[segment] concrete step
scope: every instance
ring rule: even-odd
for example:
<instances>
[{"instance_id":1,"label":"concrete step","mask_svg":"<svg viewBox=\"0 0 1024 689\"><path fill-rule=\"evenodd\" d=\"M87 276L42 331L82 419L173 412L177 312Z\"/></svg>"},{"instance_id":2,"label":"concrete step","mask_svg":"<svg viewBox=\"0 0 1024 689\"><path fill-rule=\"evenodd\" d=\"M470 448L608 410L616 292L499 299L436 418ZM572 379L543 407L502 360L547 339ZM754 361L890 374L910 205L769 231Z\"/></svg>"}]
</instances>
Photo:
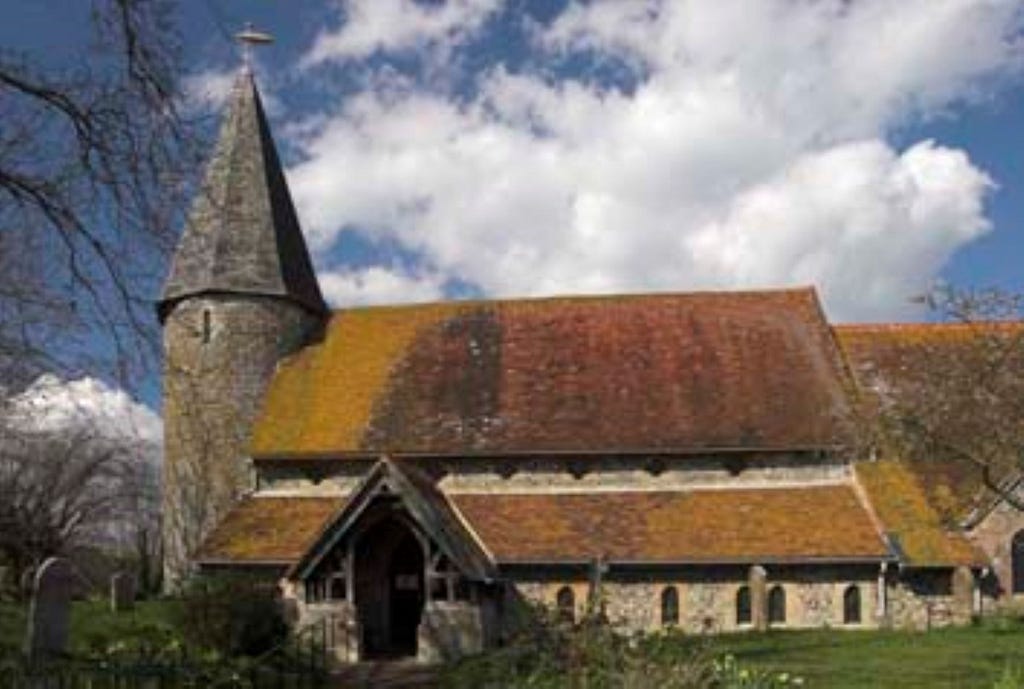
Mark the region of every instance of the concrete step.
<instances>
[{"instance_id":1,"label":"concrete step","mask_svg":"<svg viewBox=\"0 0 1024 689\"><path fill-rule=\"evenodd\" d=\"M439 673L439 667L406 661L358 662L332 673L332 688L341 689L436 689Z\"/></svg>"}]
</instances>

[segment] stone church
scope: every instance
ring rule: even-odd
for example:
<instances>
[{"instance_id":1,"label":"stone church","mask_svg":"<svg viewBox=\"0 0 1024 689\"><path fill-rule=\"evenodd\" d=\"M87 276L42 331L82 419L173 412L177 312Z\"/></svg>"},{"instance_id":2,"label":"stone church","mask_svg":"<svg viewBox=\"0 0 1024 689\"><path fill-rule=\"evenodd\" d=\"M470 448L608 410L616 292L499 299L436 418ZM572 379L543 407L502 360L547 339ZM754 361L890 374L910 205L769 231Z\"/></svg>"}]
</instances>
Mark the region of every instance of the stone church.
<instances>
[{"instance_id":1,"label":"stone church","mask_svg":"<svg viewBox=\"0 0 1024 689\"><path fill-rule=\"evenodd\" d=\"M454 302L331 310L321 295L253 77L245 71L237 80L205 178L183 232L158 308L165 341L165 569L172 582L197 569L257 572L278 583L300 626L327 619L337 660L412 657L425 662L449 659L502 643L529 601L544 604L564 618L577 619L589 608L626 629L678 628L693 633L781 627L923 627L965 622L1024 587L1019 531L1024 519L1000 503L967 509L952 523L935 505L937 490L962 496L963 484L937 467L857 456L850 413L869 376L885 375L892 350L944 333L941 325L830 326L813 288Z\"/></svg>"}]
</instances>

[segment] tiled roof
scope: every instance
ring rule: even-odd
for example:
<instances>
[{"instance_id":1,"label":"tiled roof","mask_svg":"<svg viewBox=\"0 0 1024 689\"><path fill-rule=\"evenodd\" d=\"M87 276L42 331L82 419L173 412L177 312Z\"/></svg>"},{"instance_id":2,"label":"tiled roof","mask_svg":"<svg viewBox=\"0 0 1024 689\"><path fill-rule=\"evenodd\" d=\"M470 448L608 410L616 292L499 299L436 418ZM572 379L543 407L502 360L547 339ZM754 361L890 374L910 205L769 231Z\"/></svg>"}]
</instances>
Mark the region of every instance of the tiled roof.
<instances>
[{"instance_id":1,"label":"tiled roof","mask_svg":"<svg viewBox=\"0 0 1024 689\"><path fill-rule=\"evenodd\" d=\"M324 343L306 349L279 366L254 431L253 454L264 457L354 453L409 452L435 453L666 450L712 448L817 448L841 443L847 409L845 369L812 289L544 299L351 309L334 313Z\"/></svg>"},{"instance_id":2,"label":"tiled roof","mask_svg":"<svg viewBox=\"0 0 1024 689\"><path fill-rule=\"evenodd\" d=\"M298 559L313 541L330 518L344 506L345 500L337 497L256 497L248 497L234 507L207 538L196 557L199 562L229 562L241 564L248 562L290 563Z\"/></svg>"},{"instance_id":3,"label":"tiled roof","mask_svg":"<svg viewBox=\"0 0 1024 689\"><path fill-rule=\"evenodd\" d=\"M964 536L943 523L942 518L928 498L921 483L908 465L894 461L856 463L856 474L886 532L893 537L907 564L915 566L935 566L984 564L986 560Z\"/></svg>"},{"instance_id":4,"label":"tiled roof","mask_svg":"<svg viewBox=\"0 0 1024 689\"><path fill-rule=\"evenodd\" d=\"M979 371L997 361L1006 368L1019 366L1024 324L1018 321L984 321L967 323L840 325L833 329L865 401L878 405L909 409L910 413L950 421L942 427L952 433L976 434L980 418L991 419L994 413L986 411L984 417L963 418L949 418L949 409L973 407L974 401L968 395L969 387L964 381L975 381ZM892 456L906 461L905 468L916 476L932 504L947 521L962 519L991 495L983 488L980 471L967 460L945 455L941 460L926 456L903 456L907 450L898 446L882 448ZM993 464L996 477L1017 467L1012 457L1009 462ZM1012 389L999 394L1014 398ZM1007 358L1008 352L1015 352L1014 359Z\"/></svg>"},{"instance_id":5,"label":"tiled roof","mask_svg":"<svg viewBox=\"0 0 1024 689\"><path fill-rule=\"evenodd\" d=\"M462 494L449 496L498 563L587 561L600 556L612 562L754 562L816 560L883 559L889 555L884 542L850 486L821 486L801 488L699 490L684 492L627 492L572 494Z\"/></svg>"},{"instance_id":6,"label":"tiled roof","mask_svg":"<svg viewBox=\"0 0 1024 689\"><path fill-rule=\"evenodd\" d=\"M851 369L859 383L866 389L871 389L878 375L894 385L917 368L928 365L929 361L941 366L963 348L972 346L979 338L1005 334L1020 335L1024 330L1024 322L1006 321L1002 322L867 324L833 326L833 330Z\"/></svg>"},{"instance_id":7,"label":"tiled roof","mask_svg":"<svg viewBox=\"0 0 1024 689\"><path fill-rule=\"evenodd\" d=\"M490 578L492 564L475 539L468 532L449 502L433 480L416 468L398 461L382 459L368 472L359 486L351 492L344 507L332 515L313 542L309 542L298 560L289 571L289 577L306 578L336 544L346 537L346 532L357 524L368 512L372 503L383 493L400 501L401 509L413 519L432 542L437 544L464 575L478 579ZM391 504L386 507L387 512L397 509L398 505Z\"/></svg>"},{"instance_id":8,"label":"tiled roof","mask_svg":"<svg viewBox=\"0 0 1024 689\"><path fill-rule=\"evenodd\" d=\"M230 106L224 120L217 145L208 164L204 181L189 215L158 305L158 314L164 319L176 302L188 296L209 292L223 292L277 296L292 300L316 313L324 313L327 309L322 297L255 83L251 74L243 72L236 78Z\"/></svg>"}]
</instances>

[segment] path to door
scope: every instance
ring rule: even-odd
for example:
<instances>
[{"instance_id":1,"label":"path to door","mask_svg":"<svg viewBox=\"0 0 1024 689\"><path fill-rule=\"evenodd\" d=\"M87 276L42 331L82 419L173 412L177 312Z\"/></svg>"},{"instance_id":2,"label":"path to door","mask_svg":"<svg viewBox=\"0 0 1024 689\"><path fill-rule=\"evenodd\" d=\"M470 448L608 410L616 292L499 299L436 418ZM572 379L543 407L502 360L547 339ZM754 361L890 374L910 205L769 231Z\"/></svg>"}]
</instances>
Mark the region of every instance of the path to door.
<instances>
[{"instance_id":1,"label":"path to door","mask_svg":"<svg viewBox=\"0 0 1024 689\"><path fill-rule=\"evenodd\" d=\"M330 686L336 689L433 689L437 686L439 670L437 666L429 666L407 661L397 661L393 662L372 662L358 663L348 666L332 675L333 680Z\"/></svg>"}]
</instances>

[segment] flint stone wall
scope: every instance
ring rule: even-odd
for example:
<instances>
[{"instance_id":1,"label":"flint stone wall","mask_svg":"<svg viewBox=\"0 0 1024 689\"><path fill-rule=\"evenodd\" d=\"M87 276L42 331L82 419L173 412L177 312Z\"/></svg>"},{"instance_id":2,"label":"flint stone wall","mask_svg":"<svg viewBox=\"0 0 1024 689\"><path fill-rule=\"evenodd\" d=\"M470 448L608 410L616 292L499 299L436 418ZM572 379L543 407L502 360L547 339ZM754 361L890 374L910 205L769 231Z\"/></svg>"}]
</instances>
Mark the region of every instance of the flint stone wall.
<instances>
[{"instance_id":1,"label":"flint stone wall","mask_svg":"<svg viewBox=\"0 0 1024 689\"><path fill-rule=\"evenodd\" d=\"M688 633L729 632L753 629L753 624L738 625L736 619L736 601L739 588L749 584L749 568L745 567L706 568L701 572L619 579L611 577L602 582L601 599L608 620L624 631L655 631L661 628L661 595L666 586L675 586L679 595L679 629ZM786 623L779 627L790 628L846 627L873 628L880 626L876 605L878 590L877 580L871 567L852 567L848 569L833 567L778 569L767 568L767 590L781 584L786 594ZM558 590L569 585L574 591L577 620L584 613L590 589L589 581L577 579L556 580L538 577L516 581L515 589L522 598L555 609ZM844 624L843 595L850 584L860 587L861 621L856 624Z\"/></svg>"},{"instance_id":2,"label":"flint stone wall","mask_svg":"<svg viewBox=\"0 0 1024 689\"><path fill-rule=\"evenodd\" d=\"M543 457L509 457L433 458L416 462L421 469L437 478L439 488L445 492L501 493L510 492L541 492L616 488L665 490L687 488L734 486L738 488L795 483L805 486L849 479L850 466L836 458L805 454L752 454L741 456L681 456ZM259 487L263 494L341 495L349 493L361 480L372 461L355 460L333 464L326 476L320 468L265 466L260 470Z\"/></svg>"},{"instance_id":3,"label":"flint stone wall","mask_svg":"<svg viewBox=\"0 0 1024 689\"><path fill-rule=\"evenodd\" d=\"M172 589L189 569L188 556L239 497L254 488L255 480L248 451L252 424L264 396L266 386L278 361L310 340L317 332L320 320L292 302L274 298L212 295L185 299L174 307L164 324L164 411L165 445L163 506L166 580ZM205 314L209 314L209 339L205 338Z\"/></svg>"},{"instance_id":4,"label":"flint stone wall","mask_svg":"<svg viewBox=\"0 0 1024 689\"><path fill-rule=\"evenodd\" d=\"M990 559L991 565L997 584L995 595L1007 597L1007 602L1018 603L1024 602L1024 596L1013 596L1012 547L1012 540L1015 534L1024 529L1024 513L1012 507L1005 501L1001 501L994 509L969 531L968 536ZM1019 599L1013 602L1009 597Z\"/></svg>"}]
</instances>

